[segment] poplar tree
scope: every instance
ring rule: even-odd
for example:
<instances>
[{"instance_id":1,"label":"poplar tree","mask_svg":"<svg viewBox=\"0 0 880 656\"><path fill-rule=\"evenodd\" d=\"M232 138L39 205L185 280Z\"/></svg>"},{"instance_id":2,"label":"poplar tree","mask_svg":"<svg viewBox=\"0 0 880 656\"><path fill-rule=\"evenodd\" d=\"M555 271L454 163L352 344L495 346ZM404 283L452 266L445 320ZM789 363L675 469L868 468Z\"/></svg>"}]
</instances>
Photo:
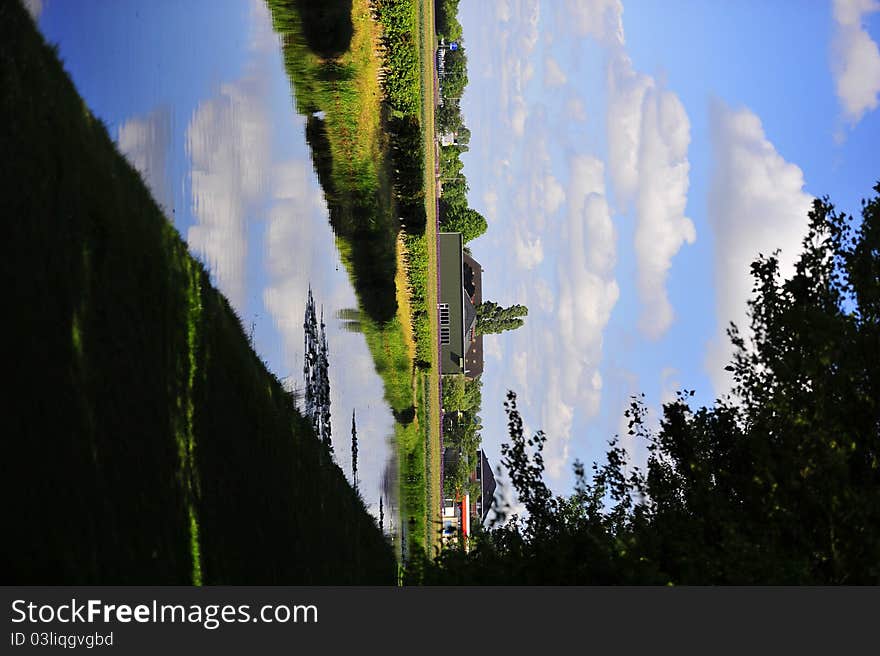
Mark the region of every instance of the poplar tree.
<instances>
[{"instance_id":1,"label":"poplar tree","mask_svg":"<svg viewBox=\"0 0 880 656\"><path fill-rule=\"evenodd\" d=\"M358 487L357 469L358 455L358 449L356 425L355 411L353 408L352 417L352 426L351 431L352 439L351 443L352 461L352 472L354 489L357 493Z\"/></svg>"}]
</instances>

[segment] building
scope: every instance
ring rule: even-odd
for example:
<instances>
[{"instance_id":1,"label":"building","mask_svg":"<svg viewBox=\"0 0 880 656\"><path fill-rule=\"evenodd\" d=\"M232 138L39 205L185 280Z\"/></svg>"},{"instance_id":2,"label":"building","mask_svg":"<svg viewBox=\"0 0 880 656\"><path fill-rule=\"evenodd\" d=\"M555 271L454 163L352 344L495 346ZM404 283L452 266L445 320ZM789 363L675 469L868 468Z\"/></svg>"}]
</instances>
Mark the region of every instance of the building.
<instances>
[{"instance_id":1,"label":"building","mask_svg":"<svg viewBox=\"0 0 880 656\"><path fill-rule=\"evenodd\" d=\"M485 452L481 449L478 454L478 460L470 474L470 479L478 484L478 494L475 499L468 493L456 498L448 497L444 498L443 513L443 539L448 540L453 539L460 534L466 538L472 534L475 523L485 527L488 516L493 504L497 484ZM445 448L443 457L446 472L460 465L461 454L450 448ZM463 466L470 466L466 461Z\"/></svg>"},{"instance_id":2,"label":"building","mask_svg":"<svg viewBox=\"0 0 880 656\"><path fill-rule=\"evenodd\" d=\"M482 267L470 254L463 252L463 282L464 288L475 308L479 306L482 301ZM483 336L473 330L469 337L469 344L466 354L465 361L466 375L471 378L478 378L483 372L484 365L483 354Z\"/></svg>"},{"instance_id":3,"label":"building","mask_svg":"<svg viewBox=\"0 0 880 656\"><path fill-rule=\"evenodd\" d=\"M476 334L476 307L482 300L481 284L482 278L482 268L469 254L464 253L461 233L439 233L440 259L440 291L439 316L441 355L441 374L464 374L471 378L476 378L483 373L483 347L482 336Z\"/></svg>"},{"instance_id":4,"label":"building","mask_svg":"<svg viewBox=\"0 0 880 656\"><path fill-rule=\"evenodd\" d=\"M441 356L441 374L445 375L465 373L465 357L469 343L467 336L471 334L476 322L476 309L464 290L463 281L463 264L462 237L461 233L439 233L440 260L439 265L440 282L439 321Z\"/></svg>"}]
</instances>

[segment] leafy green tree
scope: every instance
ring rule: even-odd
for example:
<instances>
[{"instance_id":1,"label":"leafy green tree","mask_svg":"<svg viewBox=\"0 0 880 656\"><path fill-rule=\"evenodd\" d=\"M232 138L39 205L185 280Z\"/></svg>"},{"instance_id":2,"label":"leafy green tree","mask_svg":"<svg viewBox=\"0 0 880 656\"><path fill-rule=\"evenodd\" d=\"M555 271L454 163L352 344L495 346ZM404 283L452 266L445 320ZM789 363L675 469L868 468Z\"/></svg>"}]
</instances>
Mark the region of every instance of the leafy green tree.
<instances>
[{"instance_id":1,"label":"leafy green tree","mask_svg":"<svg viewBox=\"0 0 880 656\"><path fill-rule=\"evenodd\" d=\"M777 255L761 256L753 263L754 297L749 303L752 330L747 338L732 324L728 332L736 351L728 368L734 377L733 392L710 407L691 408L692 391L684 391L664 406L659 428L650 427L642 398L635 398L627 412L630 434L648 446L647 471L627 467L626 452L612 439L604 465L593 464L591 476L575 462L576 490L567 498L552 495L543 478L543 432L526 438L512 391L506 404L510 442L502 448L502 463L528 515L495 527L474 541L470 553L446 551L419 570L424 583L880 584L880 372L876 354L880 352L880 196L863 203L861 223L836 212L827 199L815 200L802 253L790 280L781 280Z\"/></svg>"},{"instance_id":2,"label":"leafy green tree","mask_svg":"<svg viewBox=\"0 0 880 656\"><path fill-rule=\"evenodd\" d=\"M305 415L310 421L315 434L329 452L333 453L331 431L329 361L329 353L322 307L320 325L318 321L312 292L309 286L304 319L304 363L303 367L304 385Z\"/></svg>"},{"instance_id":3,"label":"leafy green tree","mask_svg":"<svg viewBox=\"0 0 880 656\"><path fill-rule=\"evenodd\" d=\"M450 208L443 217L442 224L443 230L453 232L462 232L462 240L466 243L484 234L488 228L487 220L478 212L470 208Z\"/></svg>"},{"instance_id":4,"label":"leafy green tree","mask_svg":"<svg viewBox=\"0 0 880 656\"><path fill-rule=\"evenodd\" d=\"M476 330L478 334L484 334L499 333L521 327L524 323L523 317L529 313L526 306L516 304L505 308L492 301L483 301L477 308L477 323Z\"/></svg>"}]
</instances>

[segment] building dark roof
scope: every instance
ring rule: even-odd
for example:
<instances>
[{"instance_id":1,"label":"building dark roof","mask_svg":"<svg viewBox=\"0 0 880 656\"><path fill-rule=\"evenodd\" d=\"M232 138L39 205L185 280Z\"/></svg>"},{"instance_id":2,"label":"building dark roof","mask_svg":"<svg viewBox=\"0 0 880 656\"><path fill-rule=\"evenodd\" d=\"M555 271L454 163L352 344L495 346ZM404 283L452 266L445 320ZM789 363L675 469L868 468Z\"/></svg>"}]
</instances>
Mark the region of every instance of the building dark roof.
<instances>
[{"instance_id":1,"label":"building dark roof","mask_svg":"<svg viewBox=\"0 0 880 656\"><path fill-rule=\"evenodd\" d=\"M441 374L459 374L464 372L465 355L467 350L464 327L465 313L463 288L462 239L461 233L442 233L438 234L440 253L439 270L440 276L440 303L448 308L448 324L444 324L449 333L448 343L443 343L444 323L441 319Z\"/></svg>"},{"instance_id":2,"label":"building dark roof","mask_svg":"<svg viewBox=\"0 0 880 656\"><path fill-rule=\"evenodd\" d=\"M481 500L480 507L481 515L480 519L481 523L485 523L489 511L492 507L494 499L494 495L497 485L491 466L483 450L481 448L479 466L480 472L481 494Z\"/></svg>"},{"instance_id":3,"label":"building dark roof","mask_svg":"<svg viewBox=\"0 0 880 656\"><path fill-rule=\"evenodd\" d=\"M464 337L465 343L470 343L471 337L474 333L476 325L476 309L473 303L468 296L466 291L463 287L462 291L464 314Z\"/></svg>"},{"instance_id":4,"label":"building dark roof","mask_svg":"<svg viewBox=\"0 0 880 656\"><path fill-rule=\"evenodd\" d=\"M471 299L475 307L482 302L482 267L472 256L465 252L463 256L463 272L464 288ZM471 334L469 338L469 345L466 353L465 362L466 375L472 378L480 377L484 369L483 346L483 335Z\"/></svg>"}]
</instances>

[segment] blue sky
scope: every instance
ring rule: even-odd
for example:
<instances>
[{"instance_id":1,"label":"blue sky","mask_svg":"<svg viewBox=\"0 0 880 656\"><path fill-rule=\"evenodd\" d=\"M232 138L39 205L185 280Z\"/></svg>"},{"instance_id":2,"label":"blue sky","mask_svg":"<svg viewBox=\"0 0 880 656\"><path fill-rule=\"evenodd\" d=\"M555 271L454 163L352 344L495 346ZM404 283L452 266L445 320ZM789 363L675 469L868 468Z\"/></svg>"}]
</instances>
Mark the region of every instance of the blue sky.
<instances>
[{"instance_id":1,"label":"blue sky","mask_svg":"<svg viewBox=\"0 0 880 656\"><path fill-rule=\"evenodd\" d=\"M621 431L629 396L643 391L654 412L682 386L696 390L696 402L707 403L726 391L724 326L729 319L744 323L749 263L757 252L781 248L787 266L796 255L812 196L829 194L839 207L854 213L878 176L880 65L880 14L875 0L812 2L553 0L460 0L470 81L461 104L473 139L464 160L472 205L488 216L489 232L471 245L484 270L484 297L508 304L523 301L531 310L524 328L485 340L483 442L491 461L497 464L507 429L502 405L507 388L516 390L527 429L547 431L547 468L555 490L568 491L572 461L601 459L607 439ZM326 222L326 213L265 7L260 1L124 2L29 0L39 10L41 30L55 43L82 94L147 180L196 254L205 261L247 325L256 323L256 347L278 375L300 377L305 290L310 282L329 312L355 304ZM336 438L345 441L349 408L357 406L361 428L361 467L368 502L376 502L392 422L362 338L329 324L337 367L331 367ZM640 445L626 442L637 462L645 457ZM338 460L348 472L347 448L339 447Z\"/></svg>"},{"instance_id":2,"label":"blue sky","mask_svg":"<svg viewBox=\"0 0 880 656\"><path fill-rule=\"evenodd\" d=\"M486 452L497 461L506 427L502 404L506 389L516 390L527 428L547 431L547 467L556 491L566 491L571 482L571 461L602 459L607 439L626 430L622 414L631 395L643 392L654 413L682 386L696 391L695 401L708 404L729 388L723 369L730 352L723 329L731 319L745 327L749 261L758 253L782 248L782 262L789 267L797 254L812 196L829 194L840 209L855 212L878 178L880 63L876 42L880 36L880 5L871 1L813 2L620 2L616 0L505 0L482 2L461 0L460 13L469 65L469 84L461 105L472 135L471 150L463 156L472 205L488 216L489 232L471 245L484 267L484 298L530 306L527 325L515 332L486 338L483 417ZM636 463L645 459L644 447L623 438Z\"/></svg>"}]
</instances>

